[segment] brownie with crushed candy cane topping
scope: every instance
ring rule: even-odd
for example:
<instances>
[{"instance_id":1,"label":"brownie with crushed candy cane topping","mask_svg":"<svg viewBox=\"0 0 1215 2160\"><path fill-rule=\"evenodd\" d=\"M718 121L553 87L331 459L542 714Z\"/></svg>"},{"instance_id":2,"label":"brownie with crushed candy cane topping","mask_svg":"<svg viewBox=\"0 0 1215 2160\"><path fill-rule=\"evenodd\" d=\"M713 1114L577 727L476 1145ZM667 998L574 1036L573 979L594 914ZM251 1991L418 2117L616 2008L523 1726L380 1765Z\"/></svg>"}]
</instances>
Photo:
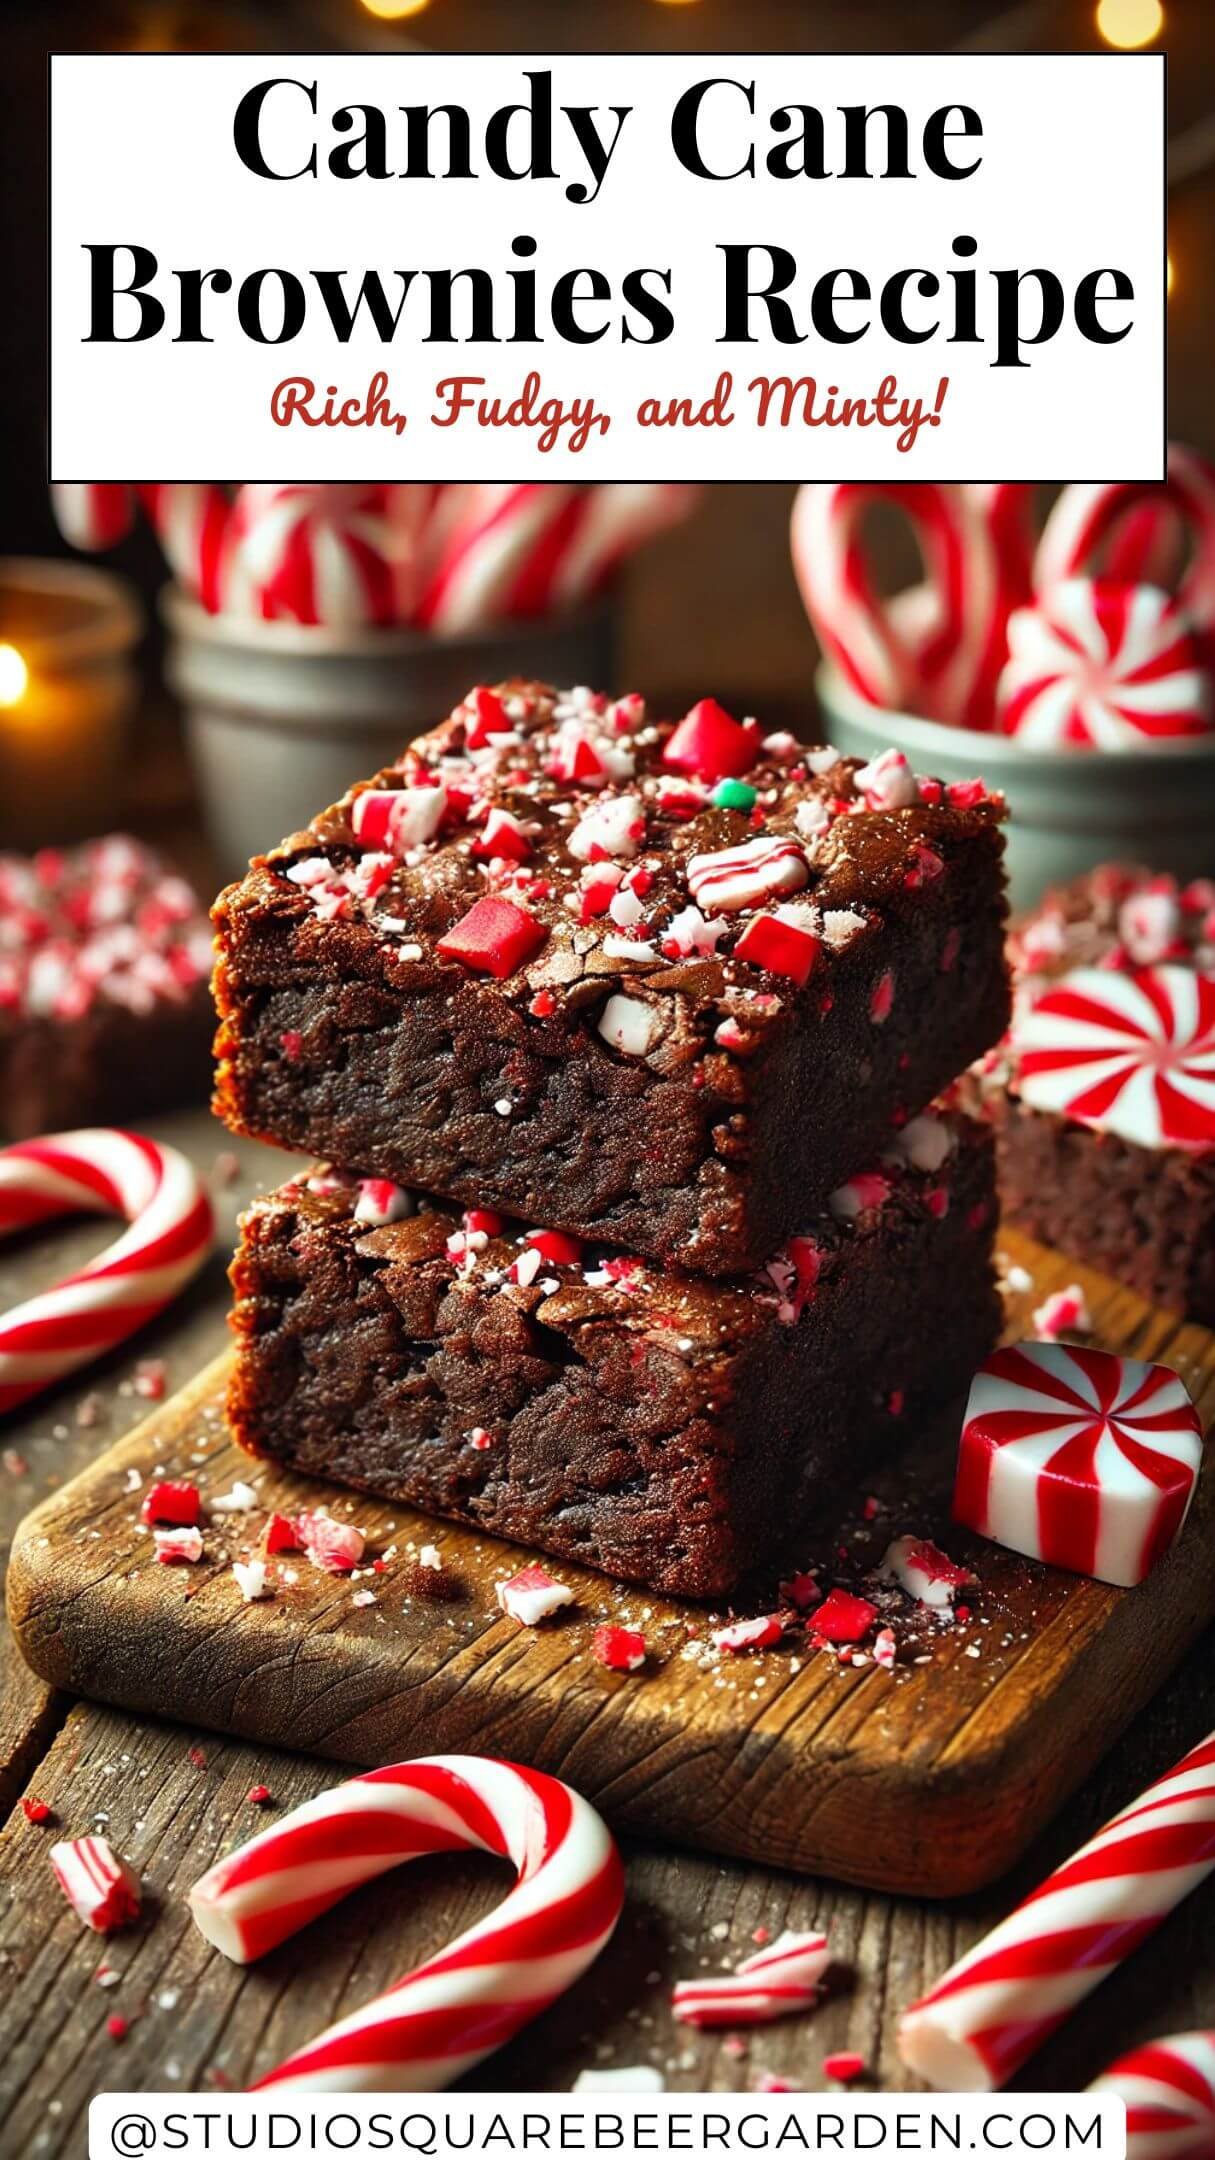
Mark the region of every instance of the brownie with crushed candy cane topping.
<instances>
[{"instance_id":1,"label":"brownie with crushed candy cane topping","mask_svg":"<svg viewBox=\"0 0 1215 2160\"><path fill-rule=\"evenodd\" d=\"M213 1014L209 986L213 946L206 914L189 885L139 840L113 833L70 849L46 848L31 857L0 853L0 1136L13 1141L83 1124L123 1123L190 1098L205 1101Z\"/></svg>"},{"instance_id":2,"label":"brownie with crushed candy cane topping","mask_svg":"<svg viewBox=\"0 0 1215 2160\"><path fill-rule=\"evenodd\" d=\"M1014 979L1014 1018L1008 1037L975 1069L966 1099L990 1118L996 1133L1004 1212L1030 1234L1098 1268L1152 1302L1215 1326L1215 877L1184 880L1137 865L1105 863L1046 893L1034 909L1014 925L1008 944Z\"/></svg>"},{"instance_id":3,"label":"brownie with crushed candy cane topping","mask_svg":"<svg viewBox=\"0 0 1215 2160\"><path fill-rule=\"evenodd\" d=\"M232 1127L460 1202L496 1206L702 1274L732 1274L757 1266L801 1219L1003 1031L1008 1015L1000 803L979 782L942 786L890 750L867 766L733 717L707 698L676 723L653 718L642 701L516 682L472 692L447 721L253 867L217 904L218 1111Z\"/></svg>"},{"instance_id":4,"label":"brownie with crushed candy cane topping","mask_svg":"<svg viewBox=\"0 0 1215 2160\"><path fill-rule=\"evenodd\" d=\"M639 1256L511 1222L484 1207L461 1212L377 1180L314 1169L255 1202L244 1217L233 1270L236 1359L227 1407L231 1429L242 1446L303 1472L432 1512L668 1593L725 1598L751 1570L780 1561L825 1527L834 1495L964 1391L999 1334L1001 1314L991 1258L996 1218L992 1138L984 1126L952 1111L918 1116L892 1135L879 1162L843 1185L754 1276L724 1283L659 1269Z\"/></svg>"}]
</instances>

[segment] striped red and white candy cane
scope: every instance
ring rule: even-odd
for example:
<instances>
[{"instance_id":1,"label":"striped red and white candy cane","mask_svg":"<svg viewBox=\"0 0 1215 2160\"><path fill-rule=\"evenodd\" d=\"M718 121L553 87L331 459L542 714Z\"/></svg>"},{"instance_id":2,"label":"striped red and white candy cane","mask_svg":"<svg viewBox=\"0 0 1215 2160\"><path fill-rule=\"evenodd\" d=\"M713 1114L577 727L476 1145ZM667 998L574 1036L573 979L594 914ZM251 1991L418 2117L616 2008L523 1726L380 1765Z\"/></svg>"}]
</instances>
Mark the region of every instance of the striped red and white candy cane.
<instances>
[{"instance_id":1,"label":"striped red and white candy cane","mask_svg":"<svg viewBox=\"0 0 1215 2160\"><path fill-rule=\"evenodd\" d=\"M224 603L227 612L340 628L369 624L385 625L408 620L417 591L419 507L414 489L387 484L254 484L242 487L234 510Z\"/></svg>"},{"instance_id":2,"label":"striped red and white candy cane","mask_svg":"<svg viewBox=\"0 0 1215 2160\"><path fill-rule=\"evenodd\" d=\"M481 485L463 492L453 518L443 517L436 526L437 552L432 549L414 619L424 627L454 635L506 617L542 614L552 582L578 519L578 490L568 485L529 483Z\"/></svg>"},{"instance_id":3,"label":"striped red and white candy cane","mask_svg":"<svg viewBox=\"0 0 1215 2160\"><path fill-rule=\"evenodd\" d=\"M734 1972L676 1983L672 1996L672 2011L677 2020L703 2029L766 2023L815 2006L820 1998L820 1982L830 1962L829 1944L824 1934L787 1932L767 1947L740 1963Z\"/></svg>"},{"instance_id":4,"label":"striped red and white candy cane","mask_svg":"<svg viewBox=\"0 0 1215 2160\"><path fill-rule=\"evenodd\" d=\"M958 483L809 483L798 490L791 526L793 563L804 604L822 646L851 689L868 703L894 709L910 707L950 724L989 726L1002 653L1001 626L1005 610L996 550L988 524L976 500ZM891 502L910 519L924 559L928 602L925 618L912 629L903 610L889 608L874 592L859 542L862 519L875 501Z\"/></svg>"},{"instance_id":5,"label":"striped red and white candy cane","mask_svg":"<svg viewBox=\"0 0 1215 2160\"><path fill-rule=\"evenodd\" d=\"M0 1317L0 1414L18 1405L110 1349L158 1314L201 1267L212 1247L214 1227L211 1205L191 1164L175 1149L123 1130L79 1129L0 1150L0 1236L76 1212L114 1213L129 1224L121 1236L83 1268Z\"/></svg>"},{"instance_id":6,"label":"striped red and white candy cane","mask_svg":"<svg viewBox=\"0 0 1215 2160\"><path fill-rule=\"evenodd\" d=\"M1045 524L1034 562L1034 582L1039 593L1048 593L1065 580L1091 570L1095 556L1107 542L1116 552L1110 572L1126 578L1130 556L1118 547L1129 520L1145 505L1159 513L1173 512L1190 531L1193 551L1178 584L1177 601L1208 640L1215 631L1215 466L1192 450L1170 445L1164 482L1076 483L1062 490ZM1134 546L1143 549L1143 530L1131 525Z\"/></svg>"},{"instance_id":7,"label":"striped red and white candy cane","mask_svg":"<svg viewBox=\"0 0 1215 2160\"><path fill-rule=\"evenodd\" d=\"M137 508L134 488L128 483L53 483L50 490L52 507L60 532L71 545L88 552L103 550L120 542L133 527Z\"/></svg>"},{"instance_id":8,"label":"striped red and white candy cane","mask_svg":"<svg viewBox=\"0 0 1215 2160\"><path fill-rule=\"evenodd\" d=\"M219 483L147 483L137 486L138 497L158 539L172 576L210 613L220 612L227 608L234 533L234 505Z\"/></svg>"},{"instance_id":9,"label":"striped red and white candy cane","mask_svg":"<svg viewBox=\"0 0 1215 2160\"><path fill-rule=\"evenodd\" d=\"M1159 1927L1169 1914L1215 1867L1215 1738L1213 1733L1116 1817L946 1974L900 2021L898 2046L904 2063L937 2090L990 2091L1002 2087L1084 1998Z\"/></svg>"},{"instance_id":10,"label":"striped red and white candy cane","mask_svg":"<svg viewBox=\"0 0 1215 2160\"><path fill-rule=\"evenodd\" d=\"M1145 2044L1120 2058L1088 2088L1093 2096L1123 2099L1127 2112L1126 2160L1211 2160L1215 2152L1215 2030L1186 2032Z\"/></svg>"},{"instance_id":11,"label":"striped red and white candy cane","mask_svg":"<svg viewBox=\"0 0 1215 2160\"><path fill-rule=\"evenodd\" d=\"M624 559L653 537L687 517L700 492L698 486L669 483L604 483L579 490L575 515L571 518L563 552L555 562L546 605L557 607L568 606L600 590L614 577Z\"/></svg>"},{"instance_id":12,"label":"striped red and white candy cane","mask_svg":"<svg viewBox=\"0 0 1215 2160\"><path fill-rule=\"evenodd\" d=\"M1028 601L1032 594L1034 488L1030 483L965 483L986 522L997 553L1003 597L1007 611Z\"/></svg>"},{"instance_id":13,"label":"striped red and white candy cane","mask_svg":"<svg viewBox=\"0 0 1215 2160\"><path fill-rule=\"evenodd\" d=\"M210 1870L190 1891L190 1907L200 1931L223 1953L241 1964L258 1957L334 1905L346 1892L403 1862L428 1853L468 1850L490 1852L513 1862L518 1882L500 1906L374 2001L335 2024L260 2081L260 2085L347 2092L439 2090L516 2034L580 1976L611 1936L623 1904L623 1870L614 1842L596 1812L563 1782L509 1762L467 1756L434 1756L369 1772L311 1800Z\"/></svg>"}]
</instances>

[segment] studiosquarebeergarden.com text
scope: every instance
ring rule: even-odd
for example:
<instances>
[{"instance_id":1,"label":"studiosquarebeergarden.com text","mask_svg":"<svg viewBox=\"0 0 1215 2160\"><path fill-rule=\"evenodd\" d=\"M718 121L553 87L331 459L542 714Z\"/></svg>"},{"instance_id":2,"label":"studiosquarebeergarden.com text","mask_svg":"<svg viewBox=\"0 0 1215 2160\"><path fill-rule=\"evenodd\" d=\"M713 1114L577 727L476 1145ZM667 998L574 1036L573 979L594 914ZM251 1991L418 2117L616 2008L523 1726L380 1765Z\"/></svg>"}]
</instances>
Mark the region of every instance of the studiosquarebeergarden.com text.
<instances>
[{"instance_id":1,"label":"studiosquarebeergarden.com text","mask_svg":"<svg viewBox=\"0 0 1215 2160\"><path fill-rule=\"evenodd\" d=\"M335 383L320 384L304 374L286 377L273 387L270 417L279 428L385 428L398 435L417 422L434 429L526 430L539 453L561 448L576 454L611 431L613 415L589 396L562 397L547 393L539 370L530 370L513 388L493 386L480 374L445 375L435 382L426 411L409 409L399 398L386 371L378 370L363 390L348 393ZM911 453L922 428L940 426L949 385L945 375L919 394L905 393L895 375L887 374L870 387L846 386L818 375L759 375L738 383L730 371L721 371L708 393L644 397L632 408L635 426L654 432L729 428L740 411L760 429L875 428L891 430L897 451Z\"/></svg>"}]
</instances>

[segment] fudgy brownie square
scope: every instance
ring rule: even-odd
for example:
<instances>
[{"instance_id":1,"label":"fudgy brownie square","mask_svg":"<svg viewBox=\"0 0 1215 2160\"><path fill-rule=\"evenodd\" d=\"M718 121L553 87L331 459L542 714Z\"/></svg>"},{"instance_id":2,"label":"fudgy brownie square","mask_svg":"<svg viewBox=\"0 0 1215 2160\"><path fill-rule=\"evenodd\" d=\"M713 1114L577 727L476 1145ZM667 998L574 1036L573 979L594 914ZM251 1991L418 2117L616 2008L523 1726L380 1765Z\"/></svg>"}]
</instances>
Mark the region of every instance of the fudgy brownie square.
<instances>
[{"instance_id":1,"label":"fudgy brownie square","mask_svg":"<svg viewBox=\"0 0 1215 2160\"><path fill-rule=\"evenodd\" d=\"M842 1179L879 1154L891 1132L1001 1035L1008 1019L1000 804L978 783L950 787L916 776L893 750L867 767L736 720L706 699L677 724L651 719L642 702L518 683L472 693L448 721L266 858L217 901L218 1111L233 1128L468 1205L491 1206L711 1276L759 1266Z\"/></svg>"},{"instance_id":2,"label":"fudgy brownie square","mask_svg":"<svg viewBox=\"0 0 1215 2160\"><path fill-rule=\"evenodd\" d=\"M213 942L206 914L188 885L147 848L126 835L109 835L70 850L46 849L31 858L0 854L0 1135L14 1141L77 1125L122 1123L190 1098L206 1099L214 1019L209 989Z\"/></svg>"},{"instance_id":3,"label":"fudgy brownie square","mask_svg":"<svg viewBox=\"0 0 1215 2160\"><path fill-rule=\"evenodd\" d=\"M227 1415L241 1445L308 1473L435 1513L666 1592L726 1597L754 1567L776 1561L828 1524L832 1496L915 1429L919 1416L963 1393L1002 1324L991 1259L995 1220L993 1143L985 1126L954 1112L912 1119L875 1169L852 1180L755 1277L727 1283L664 1273L635 1256L581 1246L566 1233L526 1231L488 1212L417 1202L389 1182L305 1173L250 1207L232 1270L237 1353Z\"/></svg>"},{"instance_id":4,"label":"fudgy brownie square","mask_svg":"<svg viewBox=\"0 0 1215 2160\"><path fill-rule=\"evenodd\" d=\"M1008 1038L982 1069L980 1085L997 1137L1004 1212L1033 1235L1098 1267L1151 1301L1215 1326L1215 882L1203 879L1182 887L1171 877L1120 865L1106 865L1054 892L1017 928L1010 945L1016 973L1015 1014Z\"/></svg>"}]
</instances>

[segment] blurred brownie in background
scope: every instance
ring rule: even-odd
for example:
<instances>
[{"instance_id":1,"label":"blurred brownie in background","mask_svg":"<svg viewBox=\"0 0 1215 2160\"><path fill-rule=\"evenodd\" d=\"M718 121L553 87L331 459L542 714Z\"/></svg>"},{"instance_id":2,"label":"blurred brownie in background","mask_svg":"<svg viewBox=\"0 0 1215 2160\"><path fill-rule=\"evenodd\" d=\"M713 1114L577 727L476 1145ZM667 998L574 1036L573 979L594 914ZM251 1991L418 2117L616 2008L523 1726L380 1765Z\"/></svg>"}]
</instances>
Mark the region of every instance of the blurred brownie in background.
<instances>
[{"instance_id":1,"label":"blurred brownie in background","mask_svg":"<svg viewBox=\"0 0 1215 2160\"><path fill-rule=\"evenodd\" d=\"M214 1018L209 992L211 937L205 913L189 885L140 842L117 833L68 849L45 849L31 858L0 854L0 1136L10 1141L90 1123L121 1124L206 1093Z\"/></svg>"},{"instance_id":2,"label":"blurred brownie in background","mask_svg":"<svg viewBox=\"0 0 1215 2160\"><path fill-rule=\"evenodd\" d=\"M1009 1037L983 1066L979 1084L997 1132L1003 1211L1038 1239L1084 1259L1155 1303L1215 1325L1215 880L1179 881L1143 868L1111 863L1052 893L1012 933L1016 1009Z\"/></svg>"}]
</instances>

